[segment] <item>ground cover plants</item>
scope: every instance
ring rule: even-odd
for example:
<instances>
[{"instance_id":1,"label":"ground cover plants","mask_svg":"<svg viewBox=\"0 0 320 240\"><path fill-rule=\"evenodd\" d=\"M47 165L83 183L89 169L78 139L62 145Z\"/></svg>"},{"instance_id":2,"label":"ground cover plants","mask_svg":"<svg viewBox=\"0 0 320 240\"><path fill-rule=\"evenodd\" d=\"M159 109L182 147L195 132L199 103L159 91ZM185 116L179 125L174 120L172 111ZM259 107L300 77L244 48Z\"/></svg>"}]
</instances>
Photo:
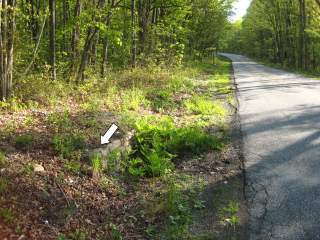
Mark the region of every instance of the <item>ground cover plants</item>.
<instances>
[{"instance_id":1,"label":"ground cover plants","mask_svg":"<svg viewBox=\"0 0 320 240\"><path fill-rule=\"evenodd\" d=\"M227 239L238 237L242 221L238 214L242 206L234 196L223 197L220 193L233 191L220 191L221 187L227 188L229 182L236 185L232 189L242 190L236 183L240 161L228 135L230 115L234 112L234 97L230 91L229 74L230 62L224 58L218 58L213 66L212 61L186 61L181 67L167 68L137 69L130 71L111 71L106 78L92 76L82 85L76 86L62 81L44 83L40 75L31 77L27 81L17 82L13 100L1 103L0 142L0 210L1 236L14 239ZM101 157L98 153L89 155L93 150L101 148L100 137L112 123L116 123L119 128L111 140L118 139L132 131L136 132L131 141L131 148L121 152L115 149L106 157ZM199 213L216 220L209 232L206 228L196 232L193 227L197 225ZM210 201L201 195L212 188L215 194Z\"/></svg>"}]
</instances>

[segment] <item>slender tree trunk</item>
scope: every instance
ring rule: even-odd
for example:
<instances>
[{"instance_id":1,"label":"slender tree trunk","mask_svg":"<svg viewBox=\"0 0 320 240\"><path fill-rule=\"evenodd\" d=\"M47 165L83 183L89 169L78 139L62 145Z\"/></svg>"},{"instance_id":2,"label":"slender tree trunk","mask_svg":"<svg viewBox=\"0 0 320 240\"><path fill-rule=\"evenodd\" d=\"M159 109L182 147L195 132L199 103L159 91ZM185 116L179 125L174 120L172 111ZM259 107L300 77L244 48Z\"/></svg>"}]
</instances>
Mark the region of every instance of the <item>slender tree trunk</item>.
<instances>
[{"instance_id":1,"label":"slender tree trunk","mask_svg":"<svg viewBox=\"0 0 320 240\"><path fill-rule=\"evenodd\" d=\"M55 8L56 4L55 0L49 0L50 18L50 33L49 31L50 39L50 62L52 78L54 80L56 80L56 76L55 55L55 27L56 23L55 12Z\"/></svg>"},{"instance_id":2,"label":"slender tree trunk","mask_svg":"<svg viewBox=\"0 0 320 240\"><path fill-rule=\"evenodd\" d=\"M132 58L131 63L132 69L136 68L136 37L135 20L135 12L136 0L132 0L132 10L131 8L132 16L132 29L133 27L132 36Z\"/></svg>"},{"instance_id":3,"label":"slender tree trunk","mask_svg":"<svg viewBox=\"0 0 320 240\"><path fill-rule=\"evenodd\" d=\"M71 41L71 50L72 54L71 65L71 73L74 73L75 63L75 59L77 58L78 54L78 52L77 47L80 36L80 23L81 25L80 19L75 25L74 29L73 30ZM74 17L76 17L80 15L81 14L82 6L82 0L77 0L77 1L74 12Z\"/></svg>"},{"instance_id":4,"label":"slender tree trunk","mask_svg":"<svg viewBox=\"0 0 320 240\"><path fill-rule=\"evenodd\" d=\"M88 57L88 53L91 48L92 44L92 41L94 36L92 33L93 30L92 27L89 27L88 29L88 33L86 41L82 55L82 58L78 73L78 75L76 79L76 83L78 86L80 78L82 83L84 80L84 71L86 67Z\"/></svg>"},{"instance_id":5,"label":"slender tree trunk","mask_svg":"<svg viewBox=\"0 0 320 240\"><path fill-rule=\"evenodd\" d=\"M39 45L43 32L47 16L47 13L44 18L40 33L33 55L32 59L27 67L23 73L20 77L19 81L25 76L32 64L35 58ZM47 8L48 7L44 8L47 9Z\"/></svg>"},{"instance_id":6,"label":"slender tree trunk","mask_svg":"<svg viewBox=\"0 0 320 240\"><path fill-rule=\"evenodd\" d=\"M303 68L303 50L304 42L303 44L304 36L304 31L303 14L303 1L305 0L299 0L300 8L299 25L299 44L298 61L298 68L301 69Z\"/></svg>"},{"instance_id":7,"label":"slender tree trunk","mask_svg":"<svg viewBox=\"0 0 320 240\"><path fill-rule=\"evenodd\" d=\"M87 65L88 55L89 50L92 49L92 46L95 35L99 32L99 29L100 28L91 26L91 27L88 28L88 33L82 56L81 62L76 80L76 84L79 84L79 81L80 77L83 83L84 77L84 72ZM103 7L102 2L103 4L103 1L99 1L97 5L97 7L98 9ZM101 20L99 21L103 24L106 23L109 18L108 17L101 21ZM123 0L119 0L115 6L114 9L116 9ZM112 11L110 17L111 17L113 13ZM95 15L92 17L95 18Z\"/></svg>"},{"instance_id":8,"label":"slender tree trunk","mask_svg":"<svg viewBox=\"0 0 320 240\"><path fill-rule=\"evenodd\" d=\"M7 99L7 53L6 49L7 37L7 12L6 10L7 6L7 2L3 0L2 0L1 19L1 30L0 28L1 34L1 41L0 45L1 57L0 68L1 84L0 99L1 101L5 99Z\"/></svg>"},{"instance_id":9,"label":"slender tree trunk","mask_svg":"<svg viewBox=\"0 0 320 240\"><path fill-rule=\"evenodd\" d=\"M111 23L111 9L113 9L115 4L115 0L112 0L111 7L108 13L108 18L107 22L108 32L107 36L104 38L103 47L102 65L101 72L101 76L103 77L106 73L107 66L108 52L109 34Z\"/></svg>"},{"instance_id":10,"label":"slender tree trunk","mask_svg":"<svg viewBox=\"0 0 320 240\"><path fill-rule=\"evenodd\" d=\"M15 31L15 15L14 11L16 4L16 0L7 0L9 1L2 0L2 7L0 11L0 20L1 24L0 33L0 88L0 101L10 99L12 92L12 81L13 59L13 47ZM7 8L8 4L12 7Z\"/></svg>"},{"instance_id":11,"label":"slender tree trunk","mask_svg":"<svg viewBox=\"0 0 320 240\"><path fill-rule=\"evenodd\" d=\"M127 11L125 7L123 10L124 11L123 14L124 18L123 16L123 39L127 39L128 35L127 37L127 28L126 24L127 20ZM126 55L127 51L128 43L129 42L125 41L125 46L123 48L123 65L125 69L126 67L126 63L127 59ZM126 1L124 0L124 4L126 7Z\"/></svg>"},{"instance_id":12,"label":"slender tree trunk","mask_svg":"<svg viewBox=\"0 0 320 240\"><path fill-rule=\"evenodd\" d=\"M308 40L306 29L306 24L307 26L306 21L307 20L306 13L306 0L303 0L303 22L304 36L304 40L305 56L305 70L308 71L309 65L309 61L308 44Z\"/></svg>"}]
</instances>

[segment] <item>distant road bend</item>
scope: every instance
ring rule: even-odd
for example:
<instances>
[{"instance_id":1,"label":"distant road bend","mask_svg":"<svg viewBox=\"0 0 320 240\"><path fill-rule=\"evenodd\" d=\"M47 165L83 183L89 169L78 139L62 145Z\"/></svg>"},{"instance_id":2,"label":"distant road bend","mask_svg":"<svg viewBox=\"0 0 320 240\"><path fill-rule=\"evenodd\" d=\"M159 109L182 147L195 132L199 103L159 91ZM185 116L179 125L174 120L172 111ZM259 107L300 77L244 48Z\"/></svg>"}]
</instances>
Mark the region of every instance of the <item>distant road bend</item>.
<instances>
[{"instance_id":1,"label":"distant road bend","mask_svg":"<svg viewBox=\"0 0 320 240\"><path fill-rule=\"evenodd\" d=\"M279 70L259 64L241 55L220 53L220 55L228 57L232 60L235 77L238 87L239 112L243 137L243 151L246 179L245 196L248 202L250 217L250 239L254 240L258 239L265 240L273 239L277 240L320 239L320 80L306 77L300 75Z\"/></svg>"}]
</instances>

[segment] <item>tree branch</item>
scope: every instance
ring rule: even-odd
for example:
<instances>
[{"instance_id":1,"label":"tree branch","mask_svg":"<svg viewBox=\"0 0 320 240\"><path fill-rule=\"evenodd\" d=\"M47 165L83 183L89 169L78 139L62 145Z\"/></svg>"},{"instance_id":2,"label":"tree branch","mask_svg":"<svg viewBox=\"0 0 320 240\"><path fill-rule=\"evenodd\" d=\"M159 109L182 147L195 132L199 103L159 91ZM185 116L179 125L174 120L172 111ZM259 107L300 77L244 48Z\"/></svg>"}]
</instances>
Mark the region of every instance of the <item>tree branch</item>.
<instances>
[{"instance_id":1,"label":"tree branch","mask_svg":"<svg viewBox=\"0 0 320 240\"><path fill-rule=\"evenodd\" d=\"M30 63L21 76L19 80L20 82L21 80L24 76L25 76L32 64L35 59L36 53L38 49L39 45L41 39L45 24L47 15L47 13L44 18L40 34L35 48L32 59ZM48 4L45 9L47 10L48 6Z\"/></svg>"}]
</instances>

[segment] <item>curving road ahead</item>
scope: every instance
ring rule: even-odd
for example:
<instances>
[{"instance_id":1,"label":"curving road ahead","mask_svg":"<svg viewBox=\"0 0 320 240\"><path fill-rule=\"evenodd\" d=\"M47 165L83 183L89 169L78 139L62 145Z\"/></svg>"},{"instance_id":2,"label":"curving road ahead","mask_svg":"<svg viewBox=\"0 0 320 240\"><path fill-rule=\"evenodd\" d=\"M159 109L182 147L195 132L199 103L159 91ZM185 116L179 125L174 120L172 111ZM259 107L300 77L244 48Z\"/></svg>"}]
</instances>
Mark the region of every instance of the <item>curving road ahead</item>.
<instances>
[{"instance_id":1,"label":"curving road ahead","mask_svg":"<svg viewBox=\"0 0 320 240\"><path fill-rule=\"evenodd\" d=\"M241 55L219 53L231 59L233 63L235 77L238 88L239 111L243 138L243 153L246 179L245 196L248 202L250 217L250 239L275 240L320 239L320 81L315 79L271 68L257 63Z\"/></svg>"}]
</instances>

